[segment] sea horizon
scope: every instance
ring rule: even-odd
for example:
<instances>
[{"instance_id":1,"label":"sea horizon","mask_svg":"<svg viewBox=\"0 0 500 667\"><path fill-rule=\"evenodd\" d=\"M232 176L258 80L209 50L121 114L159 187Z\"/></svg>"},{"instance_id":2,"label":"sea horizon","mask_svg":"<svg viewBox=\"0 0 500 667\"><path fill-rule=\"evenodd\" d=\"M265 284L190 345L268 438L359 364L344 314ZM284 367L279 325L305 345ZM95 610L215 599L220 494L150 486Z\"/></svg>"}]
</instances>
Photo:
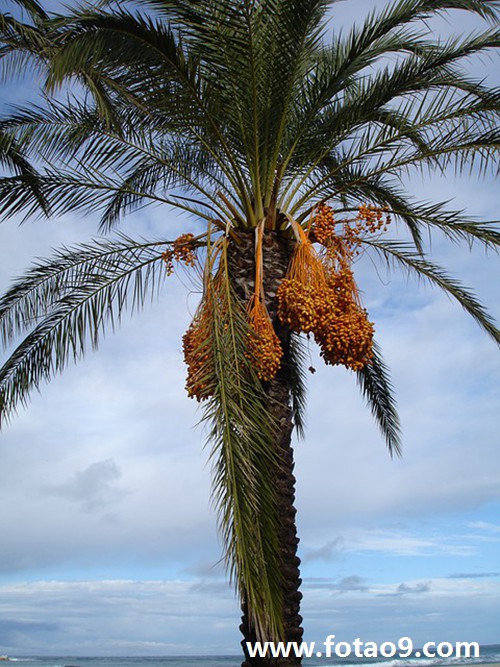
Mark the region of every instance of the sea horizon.
<instances>
[{"instance_id":1,"label":"sea horizon","mask_svg":"<svg viewBox=\"0 0 500 667\"><path fill-rule=\"evenodd\" d=\"M4 664L19 662L24 667L202 667L240 667L243 658L242 654L228 655L198 655L134 656L129 655L101 656L57 655L29 655L19 650L4 651L0 646L0 655L9 656L9 661ZM500 665L500 643L490 645L480 645L479 656L469 657L433 658L411 655L407 658L358 658L350 656L345 658L333 657L316 657L303 659L303 667L356 667L360 665L371 665L375 667L423 667L430 666L443 667L463 665Z\"/></svg>"}]
</instances>

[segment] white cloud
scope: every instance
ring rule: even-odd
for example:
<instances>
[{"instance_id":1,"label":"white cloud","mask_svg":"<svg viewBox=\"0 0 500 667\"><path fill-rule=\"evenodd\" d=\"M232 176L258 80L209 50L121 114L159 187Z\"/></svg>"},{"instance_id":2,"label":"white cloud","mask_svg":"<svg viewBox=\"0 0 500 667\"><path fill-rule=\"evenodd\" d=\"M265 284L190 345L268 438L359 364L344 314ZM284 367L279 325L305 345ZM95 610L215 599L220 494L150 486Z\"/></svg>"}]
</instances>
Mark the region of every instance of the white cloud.
<instances>
[{"instance_id":1,"label":"white cloud","mask_svg":"<svg viewBox=\"0 0 500 667\"><path fill-rule=\"evenodd\" d=\"M306 552L304 560L305 564L316 559L328 560L334 560L352 553L364 553L377 552L390 556L420 556L418 557L446 554L450 556L467 556L475 553L476 547L467 541L466 537L449 535L429 536L410 535L408 531L399 530L381 529L354 528L350 530L346 529L343 533L332 541Z\"/></svg>"},{"instance_id":2,"label":"white cloud","mask_svg":"<svg viewBox=\"0 0 500 667\"><path fill-rule=\"evenodd\" d=\"M470 527L479 530L483 530L487 532L500 533L500 525L493 524L483 521L473 521L466 524Z\"/></svg>"},{"instance_id":3,"label":"white cloud","mask_svg":"<svg viewBox=\"0 0 500 667\"><path fill-rule=\"evenodd\" d=\"M115 580L111 581L41 581L0 586L0 645L11 653L94 655L154 655L239 653L239 638L237 627L240 610L226 582L146 581ZM481 627L481 623L500 601L500 581L409 580L389 585L366 580L354 574L339 581L329 580L305 582L306 639L320 641L334 632L339 640L348 641L360 636L364 641L390 641L406 634L412 638L416 646L430 640L451 641L484 641L492 627Z\"/></svg>"},{"instance_id":4,"label":"white cloud","mask_svg":"<svg viewBox=\"0 0 500 667\"><path fill-rule=\"evenodd\" d=\"M210 595L188 582L176 581L102 581L98 582L84 581L67 582L57 581L42 581L1 586L0 607L0 645L11 653L28 653L87 655L121 655L129 653L140 654L145 650L148 654L173 655L186 652L203 655L208 645L217 652L238 653L234 618L237 613L234 597L227 584L223 583L217 588L211 588ZM215 633L219 639L213 640Z\"/></svg>"}]
</instances>

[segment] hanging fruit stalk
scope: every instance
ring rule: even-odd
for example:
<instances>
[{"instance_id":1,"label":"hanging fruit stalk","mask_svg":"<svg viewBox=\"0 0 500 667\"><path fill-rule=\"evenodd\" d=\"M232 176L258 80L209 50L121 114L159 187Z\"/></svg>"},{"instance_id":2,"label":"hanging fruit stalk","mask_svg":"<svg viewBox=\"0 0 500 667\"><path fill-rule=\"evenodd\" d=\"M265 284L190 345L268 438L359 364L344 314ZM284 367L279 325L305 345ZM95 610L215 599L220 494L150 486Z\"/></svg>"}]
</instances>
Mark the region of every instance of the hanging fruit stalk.
<instances>
[{"instance_id":1,"label":"hanging fruit stalk","mask_svg":"<svg viewBox=\"0 0 500 667\"><path fill-rule=\"evenodd\" d=\"M327 275L323 264L308 237L298 223L290 219L293 228L297 238L297 243L286 275L277 291L278 305L278 314L282 323L287 324L295 331L305 333L314 332L317 325L317 302L326 289Z\"/></svg>"},{"instance_id":2,"label":"hanging fruit stalk","mask_svg":"<svg viewBox=\"0 0 500 667\"><path fill-rule=\"evenodd\" d=\"M290 220L298 239L298 245L290 264L289 270L278 291L280 320L298 332L312 333L321 350L321 355L327 364L335 365L340 364L352 370L361 370L373 358L373 339L374 327L362 305L352 269L353 258L358 253L363 233L375 233L390 221L387 210L364 206L359 207L353 226L344 220L342 236L335 233L336 224L333 211L328 205L317 206L310 230L307 235L295 221ZM310 239L310 235L326 249L320 256L315 252Z\"/></svg>"},{"instance_id":3,"label":"hanging fruit stalk","mask_svg":"<svg viewBox=\"0 0 500 667\"><path fill-rule=\"evenodd\" d=\"M275 331L264 301L263 278L263 244L264 220L256 227L255 258L255 289L247 308L248 320L250 327L247 340L248 352L248 358L252 361L255 372L261 381L268 382L274 379L280 367L283 351L278 337Z\"/></svg>"},{"instance_id":4,"label":"hanging fruit stalk","mask_svg":"<svg viewBox=\"0 0 500 667\"><path fill-rule=\"evenodd\" d=\"M220 252L220 244L208 244L208 250L203 275L203 295L190 325L182 338L184 359L188 369L185 387L189 397L196 398L199 402L213 395L215 374L215 360L213 354L213 328L216 314L220 319L227 315L227 302L225 298L223 272L220 266L213 272ZM179 261L183 261L187 264L194 265L193 255L190 251L190 235L184 235L174 242L173 256Z\"/></svg>"}]
</instances>

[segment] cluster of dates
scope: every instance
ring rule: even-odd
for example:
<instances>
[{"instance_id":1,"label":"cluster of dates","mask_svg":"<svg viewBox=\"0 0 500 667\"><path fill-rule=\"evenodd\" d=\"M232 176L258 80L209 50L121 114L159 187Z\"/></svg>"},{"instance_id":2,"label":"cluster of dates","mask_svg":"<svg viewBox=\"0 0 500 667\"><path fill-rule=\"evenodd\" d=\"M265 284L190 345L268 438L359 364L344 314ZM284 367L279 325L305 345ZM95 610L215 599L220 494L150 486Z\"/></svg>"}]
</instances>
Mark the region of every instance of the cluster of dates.
<instances>
[{"instance_id":1,"label":"cluster of dates","mask_svg":"<svg viewBox=\"0 0 500 667\"><path fill-rule=\"evenodd\" d=\"M196 257L194 240L194 236L189 232L178 237L172 244L172 249L168 249L162 254L162 258L165 264L167 275L171 275L174 270L174 260L179 263L183 263L187 266L194 266L196 262Z\"/></svg>"},{"instance_id":2,"label":"cluster of dates","mask_svg":"<svg viewBox=\"0 0 500 667\"><path fill-rule=\"evenodd\" d=\"M210 397L213 393L216 367L212 342L215 334L214 324L217 319L226 333L231 325L228 318L230 310L226 300L227 293L222 272L219 272L206 290L204 296L190 325L183 337L183 347L184 359L188 369L186 387L188 395L200 401ZM263 382L272 381L279 369L283 353L279 339L275 332L266 308L259 297L254 295L251 300L247 309L248 330L246 334L246 356L258 378Z\"/></svg>"},{"instance_id":3,"label":"cluster of dates","mask_svg":"<svg viewBox=\"0 0 500 667\"><path fill-rule=\"evenodd\" d=\"M343 223L343 235L336 234L333 210L327 206L320 206L316 212L311 230L314 239L323 246L323 252L319 255L308 238L304 238L293 257L286 277L278 289L278 311L281 321L287 324L295 331L313 335L321 350L321 355L327 364L344 366L352 370L360 370L372 359L374 326L361 304L351 265L353 257L359 244L361 233L378 231L380 223L385 224L380 211L361 207L354 225Z\"/></svg>"},{"instance_id":4,"label":"cluster of dates","mask_svg":"<svg viewBox=\"0 0 500 667\"><path fill-rule=\"evenodd\" d=\"M248 321L250 325L250 330L247 335L248 357L251 361L258 378L262 381L267 382L273 380L280 368L283 352L280 341L275 331L269 315L265 306L260 296L254 295L251 300L248 310Z\"/></svg>"},{"instance_id":5,"label":"cluster of dates","mask_svg":"<svg viewBox=\"0 0 500 667\"><path fill-rule=\"evenodd\" d=\"M201 303L191 323L182 339L184 359L188 369L186 384L186 390L189 397L194 397L199 401L209 398L212 394L212 381L214 366L212 348L210 344L211 326L213 314L213 303L211 298L204 298Z\"/></svg>"},{"instance_id":6,"label":"cluster of dates","mask_svg":"<svg viewBox=\"0 0 500 667\"><path fill-rule=\"evenodd\" d=\"M357 372L373 359L373 341L374 327L361 303L352 268L353 259L358 253L364 235L386 229L391 219L387 210L368 206L360 206L355 217L348 220L336 221L331 207L323 204L316 209L307 234L301 228L299 239L286 274L277 291L278 313L281 322L297 332L312 335L319 346L325 363L332 365L342 365ZM188 368L186 387L189 396L202 400L211 396L215 369L211 342L213 317L222 317L227 306L224 302L222 279L220 275L212 281L210 290L206 292L191 324L183 338L184 357ZM261 265L256 280L256 290L247 307L248 332L246 337L247 355L259 380L266 382L273 380L281 365L283 351L264 303L261 285ZM196 261L191 235L182 235L173 245L173 249L164 254L167 271L171 271L173 258L190 266ZM320 244L320 252L316 251L313 242Z\"/></svg>"}]
</instances>

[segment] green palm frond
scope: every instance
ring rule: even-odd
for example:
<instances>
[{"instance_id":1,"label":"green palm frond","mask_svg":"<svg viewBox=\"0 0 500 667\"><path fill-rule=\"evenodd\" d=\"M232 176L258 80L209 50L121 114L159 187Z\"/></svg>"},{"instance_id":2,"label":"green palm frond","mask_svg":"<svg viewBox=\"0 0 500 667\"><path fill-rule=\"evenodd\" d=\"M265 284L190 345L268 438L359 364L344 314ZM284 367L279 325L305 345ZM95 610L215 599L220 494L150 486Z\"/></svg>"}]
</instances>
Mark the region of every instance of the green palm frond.
<instances>
[{"instance_id":1,"label":"green palm frond","mask_svg":"<svg viewBox=\"0 0 500 667\"><path fill-rule=\"evenodd\" d=\"M70 360L77 361L91 347L95 349L108 327L113 328L120 320L124 309L139 310L148 297L154 296L165 275L161 260L161 252L165 247L165 242L145 243L123 238L113 241L101 240L57 253L53 261L38 264L12 286L0 302L0 328L4 345L15 343L21 335L25 336L0 371L0 424L9 418L19 404L24 405L32 391L64 369Z\"/></svg>"},{"instance_id":2,"label":"green palm frond","mask_svg":"<svg viewBox=\"0 0 500 667\"><path fill-rule=\"evenodd\" d=\"M24 205L25 200L30 201L33 211L39 210L45 214L49 213L49 207L42 183L42 178L23 153L22 149L13 138L3 131L0 126L0 166L10 172L14 172L15 176L0 177L0 200L4 200L7 209L19 202L14 191L19 188L22 192L21 199Z\"/></svg>"},{"instance_id":3,"label":"green palm frond","mask_svg":"<svg viewBox=\"0 0 500 667\"><path fill-rule=\"evenodd\" d=\"M229 199L233 197L224 176L210 155L196 149L188 139L167 137L168 127L162 118L150 118L146 131L144 119L132 110L119 115L121 131L119 137L109 131L96 109L86 107L76 101L72 103L51 103L45 108L20 109L0 126L34 157L43 159L58 171L54 179L48 169L45 175L47 186L55 199L55 181L65 173L68 184L78 180L78 172L84 160L87 174L86 187L98 191L106 199L105 184L108 184L110 200L102 222L109 226L130 208L130 202L181 188L194 193L206 205L221 207L221 200L214 196L213 191L223 191Z\"/></svg>"},{"instance_id":4,"label":"green palm frond","mask_svg":"<svg viewBox=\"0 0 500 667\"><path fill-rule=\"evenodd\" d=\"M374 342L372 360L361 370L357 372L357 380L361 390L384 437L391 456L395 455L402 456L400 425L396 403L387 367L382 358L379 346Z\"/></svg>"},{"instance_id":5,"label":"green palm frond","mask_svg":"<svg viewBox=\"0 0 500 667\"><path fill-rule=\"evenodd\" d=\"M246 177L227 140L220 120L227 115L221 113L220 96L204 77L196 54L191 54L189 48L176 36L171 28L143 17L118 11L112 15L101 13L77 13L60 28L62 45L52 59L50 85L55 86L72 76L77 76L86 88L89 79L92 83L91 92L99 109L104 110L104 120L111 130L117 123L115 116L117 103L137 105L149 116L149 109L157 110L170 124L169 130L176 125L178 130L192 137L213 157L237 190L244 194L249 189ZM157 89L157 82L161 82L161 88Z\"/></svg>"},{"instance_id":6,"label":"green palm frond","mask_svg":"<svg viewBox=\"0 0 500 667\"><path fill-rule=\"evenodd\" d=\"M289 379L292 397L292 410L294 426L297 433L300 438L305 438L305 415L307 400L307 391L306 372L305 367L308 353L304 342L301 336L296 334L292 334L288 353L285 361L283 371Z\"/></svg>"},{"instance_id":7,"label":"green palm frond","mask_svg":"<svg viewBox=\"0 0 500 667\"><path fill-rule=\"evenodd\" d=\"M210 310L213 315L208 324L205 339L199 348L207 351L211 361L201 375L211 393L203 412L203 421L209 425L210 457L213 468L213 497L218 516L219 530L224 543L226 564L242 598L247 601L253 626L260 638L279 637L282 632L282 606L281 577L278 559L278 532L279 520L275 498L274 473L279 463L275 442L279 426L273 422L266 395L256 376L248 355L247 340L250 332L245 308L231 288L224 257L218 270L223 272L223 279L216 287L213 276L208 276L204 293L210 301Z\"/></svg>"},{"instance_id":8,"label":"green palm frond","mask_svg":"<svg viewBox=\"0 0 500 667\"><path fill-rule=\"evenodd\" d=\"M387 262L389 266L398 265L403 268L410 274L420 279L425 279L431 284L440 288L448 295L456 300L463 308L496 343L500 345L500 331L497 327L494 320L479 301L471 290L465 287L457 280L448 275L443 269L419 254L414 252L412 247L405 243L386 240L382 241L364 240L366 244L376 249Z\"/></svg>"},{"instance_id":9,"label":"green palm frond","mask_svg":"<svg viewBox=\"0 0 500 667\"><path fill-rule=\"evenodd\" d=\"M449 202L438 202L434 203L409 201L399 194L392 199L383 197L373 197L374 200L384 204L388 204L394 215L404 220L410 229L414 227L421 233L426 227L429 233L438 231L455 243L466 242L471 249L476 242L488 250L500 251L500 232L499 228L500 220L478 222L467 216L461 211L447 208ZM421 244L415 243L415 248L419 253L423 253L423 248Z\"/></svg>"},{"instance_id":10,"label":"green palm frond","mask_svg":"<svg viewBox=\"0 0 500 667\"><path fill-rule=\"evenodd\" d=\"M493 168L500 140L498 133L499 92L493 91L479 99L464 98L447 90L434 94L428 92L399 103L399 111L380 111L368 106L365 114L359 113L363 103L361 94L357 104L353 102L352 115L343 104L341 114L348 114L339 126L334 112L328 128L323 125L311 129L316 138L306 136L304 148L297 150L297 162L293 166L299 170L300 177L284 178L286 184L280 195L279 206L284 209L291 209L296 216L312 199L360 197L361 191L374 188L380 179L386 176L395 180L391 188L397 187L401 174L416 169L445 169L454 163L460 172L467 167L484 170L489 166ZM375 195L374 201L384 201Z\"/></svg>"},{"instance_id":11,"label":"green palm frond","mask_svg":"<svg viewBox=\"0 0 500 667\"><path fill-rule=\"evenodd\" d=\"M47 15L40 4L34 0L13 0L18 6L25 10L30 14L35 17L42 19L47 18Z\"/></svg>"},{"instance_id":12,"label":"green palm frond","mask_svg":"<svg viewBox=\"0 0 500 667\"><path fill-rule=\"evenodd\" d=\"M333 141L324 140L327 147L339 141L345 121L351 130L364 121L373 121L383 111L388 112L382 107L394 99L400 107L398 96L418 93L427 87L452 86L458 89L471 89L463 73L451 72L449 65L472 52L485 50L498 43L498 31L491 30L456 43L441 46L433 45L422 31L407 28L406 23L422 16L423 3L411 2L407 3L399 2L371 15L362 26L353 28L349 36L335 40L330 51L324 50L314 66L312 85L302 89L305 96L301 101L306 110L305 116L299 119L293 133L295 137L293 145L302 140L307 147L311 136L316 139L322 135L321 128L316 127L318 118L325 122L323 116L325 112L332 117L331 126L336 135ZM369 66L374 66L379 58L393 52L407 55L404 59L397 60L395 65L375 68L375 73L362 71ZM340 100L341 117L335 106L335 99Z\"/></svg>"},{"instance_id":13,"label":"green palm frond","mask_svg":"<svg viewBox=\"0 0 500 667\"><path fill-rule=\"evenodd\" d=\"M14 76L23 75L28 71L32 71L38 74L46 71L46 59L52 50L53 44L51 33L49 17L40 4L34 0L12 0L27 14L28 22L16 17L9 13L0 13L0 72L3 79L8 79Z\"/></svg>"}]
</instances>

